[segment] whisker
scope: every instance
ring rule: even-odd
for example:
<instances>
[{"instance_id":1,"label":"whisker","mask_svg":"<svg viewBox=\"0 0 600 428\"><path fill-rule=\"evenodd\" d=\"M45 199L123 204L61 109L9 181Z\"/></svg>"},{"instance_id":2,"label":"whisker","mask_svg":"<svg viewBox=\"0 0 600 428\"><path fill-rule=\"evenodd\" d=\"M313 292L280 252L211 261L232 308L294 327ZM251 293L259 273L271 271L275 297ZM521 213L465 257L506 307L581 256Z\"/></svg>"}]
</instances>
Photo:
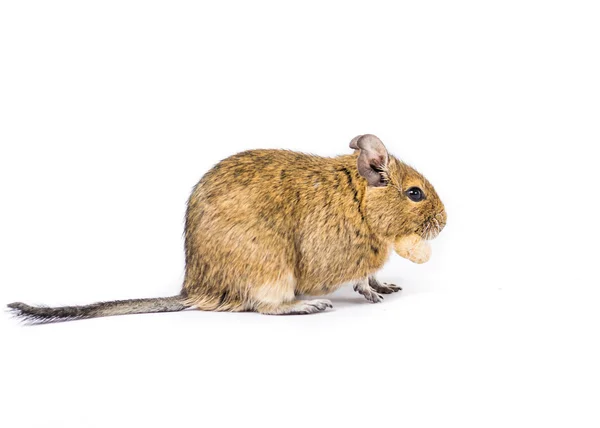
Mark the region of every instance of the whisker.
<instances>
[{"instance_id":1,"label":"whisker","mask_svg":"<svg viewBox=\"0 0 600 428\"><path fill-rule=\"evenodd\" d=\"M435 217L434 216L434 220L436 224L436 237L441 231L441 227L439 222L437 218Z\"/></svg>"}]
</instances>

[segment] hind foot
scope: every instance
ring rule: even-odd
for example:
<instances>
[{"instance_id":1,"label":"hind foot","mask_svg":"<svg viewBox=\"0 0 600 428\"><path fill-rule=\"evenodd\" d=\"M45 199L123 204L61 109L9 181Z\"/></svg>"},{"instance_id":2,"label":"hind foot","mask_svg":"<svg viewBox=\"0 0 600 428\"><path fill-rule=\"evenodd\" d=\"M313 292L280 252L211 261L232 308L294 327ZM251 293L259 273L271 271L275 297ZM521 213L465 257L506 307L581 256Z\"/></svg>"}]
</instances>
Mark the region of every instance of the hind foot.
<instances>
[{"instance_id":1,"label":"hind foot","mask_svg":"<svg viewBox=\"0 0 600 428\"><path fill-rule=\"evenodd\" d=\"M369 276L369 286L376 292L382 294L391 294L402 290L402 288L393 284L386 283L382 283L377 280L375 276Z\"/></svg>"},{"instance_id":2,"label":"hind foot","mask_svg":"<svg viewBox=\"0 0 600 428\"><path fill-rule=\"evenodd\" d=\"M328 308L333 308L332 303L326 299L317 299L315 300L300 300L290 303L283 304L276 306L270 305L258 306L257 311L263 314L272 315L290 315L311 314L325 311Z\"/></svg>"}]
</instances>

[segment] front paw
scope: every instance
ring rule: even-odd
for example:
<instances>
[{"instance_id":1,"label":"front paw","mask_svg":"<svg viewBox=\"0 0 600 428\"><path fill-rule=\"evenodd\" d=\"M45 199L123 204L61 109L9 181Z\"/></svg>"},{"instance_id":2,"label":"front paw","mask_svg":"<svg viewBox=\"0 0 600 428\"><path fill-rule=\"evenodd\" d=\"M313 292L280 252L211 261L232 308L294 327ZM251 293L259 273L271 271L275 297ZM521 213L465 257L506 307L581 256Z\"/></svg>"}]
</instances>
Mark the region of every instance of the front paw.
<instances>
[{"instance_id":1,"label":"front paw","mask_svg":"<svg viewBox=\"0 0 600 428\"><path fill-rule=\"evenodd\" d=\"M383 283L379 283L377 287L371 287L377 292L383 294L391 294L402 290L402 288L394 284Z\"/></svg>"},{"instance_id":2,"label":"front paw","mask_svg":"<svg viewBox=\"0 0 600 428\"><path fill-rule=\"evenodd\" d=\"M354 286L354 290L365 297L369 301L373 303L378 303L383 301L384 297L375 290L366 282L355 284Z\"/></svg>"},{"instance_id":3,"label":"front paw","mask_svg":"<svg viewBox=\"0 0 600 428\"><path fill-rule=\"evenodd\" d=\"M375 277L369 277L369 284L372 289L378 293L385 294L391 294L402 290L402 288L394 284L384 283L379 282Z\"/></svg>"}]
</instances>

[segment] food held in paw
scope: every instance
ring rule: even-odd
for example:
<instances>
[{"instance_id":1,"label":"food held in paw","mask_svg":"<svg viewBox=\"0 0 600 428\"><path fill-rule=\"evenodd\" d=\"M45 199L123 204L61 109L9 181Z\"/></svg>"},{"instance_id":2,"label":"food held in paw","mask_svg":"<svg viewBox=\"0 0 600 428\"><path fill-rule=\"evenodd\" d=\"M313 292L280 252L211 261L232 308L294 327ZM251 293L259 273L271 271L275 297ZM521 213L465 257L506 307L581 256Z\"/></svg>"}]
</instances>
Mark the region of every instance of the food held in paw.
<instances>
[{"instance_id":1,"label":"food held in paw","mask_svg":"<svg viewBox=\"0 0 600 428\"><path fill-rule=\"evenodd\" d=\"M421 264L426 262L430 259L431 253L431 248L429 243L416 234L414 234L398 239L395 243L394 248L397 254L415 263Z\"/></svg>"}]
</instances>

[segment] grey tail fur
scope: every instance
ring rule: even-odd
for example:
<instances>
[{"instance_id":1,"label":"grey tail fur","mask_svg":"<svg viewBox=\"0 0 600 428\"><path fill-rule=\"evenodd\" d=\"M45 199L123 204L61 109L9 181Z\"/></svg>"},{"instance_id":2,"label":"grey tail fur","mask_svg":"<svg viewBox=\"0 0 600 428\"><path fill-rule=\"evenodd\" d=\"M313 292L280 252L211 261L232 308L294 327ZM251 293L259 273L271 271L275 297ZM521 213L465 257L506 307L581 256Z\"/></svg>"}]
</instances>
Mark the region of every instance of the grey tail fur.
<instances>
[{"instance_id":1,"label":"grey tail fur","mask_svg":"<svg viewBox=\"0 0 600 428\"><path fill-rule=\"evenodd\" d=\"M168 312L180 311L190 307L186 302L186 296L182 294L173 297L157 298L137 299L103 302L82 306L47 307L41 306L32 306L19 302L12 303L7 305L16 317L30 324L38 324L73 320L118 315L147 313Z\"/></svg>"}]
</instances>

